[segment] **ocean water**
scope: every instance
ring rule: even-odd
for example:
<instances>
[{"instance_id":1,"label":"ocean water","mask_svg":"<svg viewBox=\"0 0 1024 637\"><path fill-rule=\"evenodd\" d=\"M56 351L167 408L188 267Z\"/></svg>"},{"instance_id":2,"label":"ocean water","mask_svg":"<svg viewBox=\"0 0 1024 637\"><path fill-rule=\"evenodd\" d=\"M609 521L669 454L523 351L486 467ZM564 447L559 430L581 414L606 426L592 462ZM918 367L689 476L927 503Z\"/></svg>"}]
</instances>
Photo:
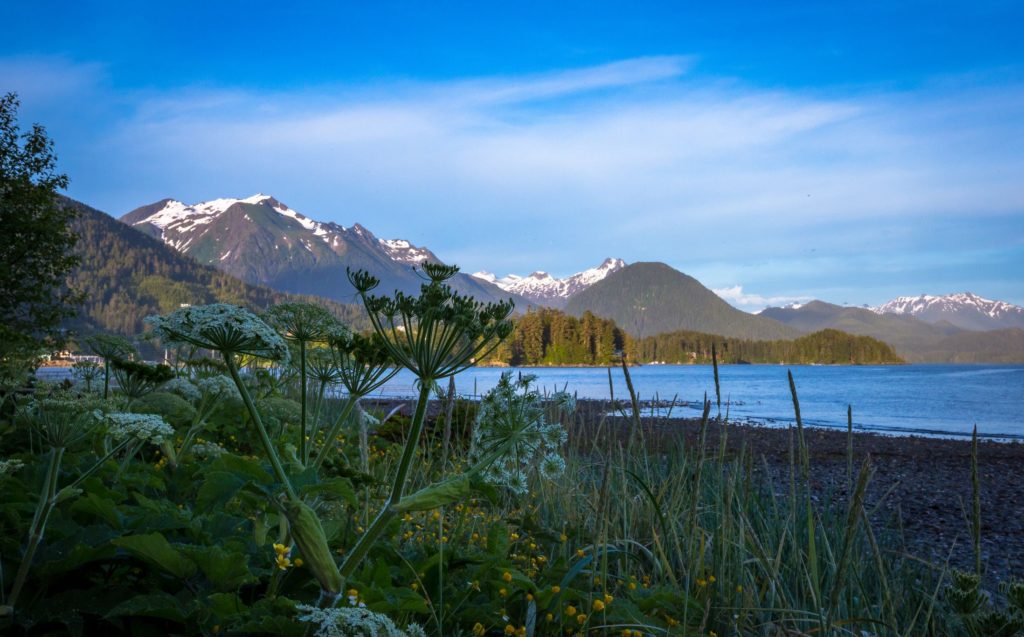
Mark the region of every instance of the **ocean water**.
<instances>
[{"instance_id":1,"label":"ocean water","mask_svg":"<svg viewBox=\"0 0 1024 637\"><path fill-rule=\"evenodd\" d=\"M724 365L719 368L723 415L727 409L730 419L785 427L795 421L786 370L793 372L805 425L839 428L847 427L847 405L852 405L854 429L863 431L969 437L975 424L980 436L1024 440L1024 365L789 366L761 365ZM716 400L712 366L649 365L630 369L633 384L640 399L682 402L671 409L674 416L699 416L704 394ZM548 391L566 390L582 398L608 399L610 392L607 368L513 368L511 372L536 374L538 386ZM504 369L472 368L455 377L458 394L480 394L494 386ZM380 391L387 396L412 396L415 392L415 378L404 370ZM628 403L629 399L621 368L613 368L611 375L615 397Z\"/></svg>"},{"instance_id":2,"label":"ocean water","mask_svg":"<svg viewBox=\"0 0 1024 637\"><path fill-rule=\"evenodd\" d=\"M854 429L886 433L969 437L974 426L983 437L1024 441L1024 365L789 366L763 365L726 365L719 367L723 410L731 420L748 421L771 426L786 426L795 422L786 370L793 371L805 425L846 429L846 405L852 405ZM675 401L672 416L699 417L704 394L714 401L715 391L711 365L651 365L631 368L632 381L641 400ZM565 389L581 398L607 399L610 395L608 368L471 368L456 377L456 393L466 396L480 395L495 385L502 372L535 374L538 386L548 392ZM404 369L375 395L390 397L415 397L415 377ZM628 403L629 399L621 368L612 368L611 377L615 397ZM67 368L40 369L40 377L55 381L66 377Z\"/></svg>"}]
</instances>

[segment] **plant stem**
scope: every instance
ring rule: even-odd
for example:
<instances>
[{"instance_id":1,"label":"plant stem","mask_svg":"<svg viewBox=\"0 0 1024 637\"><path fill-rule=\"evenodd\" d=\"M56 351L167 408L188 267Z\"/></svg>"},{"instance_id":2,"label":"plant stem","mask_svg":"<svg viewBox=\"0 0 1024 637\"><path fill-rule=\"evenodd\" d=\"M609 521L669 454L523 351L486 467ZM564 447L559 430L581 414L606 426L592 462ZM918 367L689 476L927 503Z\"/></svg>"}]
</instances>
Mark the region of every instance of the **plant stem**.
<instances>
[{"instance_id":1,"label":"plant stem","mask_svg":"<svg viewBox=\"0 0 1024 637\"><path fill-rule=\"evenodd\" d=\"M299 457L305 461L307 443L306 439L307 427L307 393L306 344L304 340L300 342L300 397L301 407L300 426Z\"/></svg>"},{"instance_id":2,"label":"plant stem","mask_svg":"<svg viewBox=\"0 0 1024 637\"><path fill-rule=\"evenodd\" d=\"M279 481L281 481L290 500L296 502L300 501L281 463L277 453L256 408L249 392L240 378L232 353L222 352L227 368L239 391L253 421L256 426L259 436L269 460Z\"/></svg>"},{"instance_id":3,"label":"plant stem","mask_svg":"<svg viewBox=\"0 0 1024 637\"><path fill-rule=\"evenodd\" d=\"M29 532L28 544L16 575L11 593L8 599L8 605L14 609L25 582L38 546L42 539L48 519L56 503L56 489L62 457L65 451L63 447L51 447L49 465L40 494L35 513Z\"/></svg>"},{"instance_id":4,"label":"plant stem","mask_svg":"<svg viewBox=\"0 0 1024 637\"><path fill-rule=\"evenodd\" d=\"M318 470L325 460L328 450L333 447L333 441L338 431L342 425L347 419L358 402L359 396L350 396L348 401L347 401L337 419L325 435L323 445L319 451L311 466L314 470Z\"/></svg>"},{"instance_id":5,"label":"plant stem","mask_svg":"<svg viewBox=\"0 0 1024 637\"><path fill-rule=\"evenodd\" d=\"M401 499L408 471L416 450L425 419L425 413L432 385L431 379L421 379L420 391L417 405L408 439L407 439L389 497L371 524L348 554L340 567L340 572L343 578L348 578L369 551L373 543L384 531L387 525L396 514L394 507Z\"/></svg>"}]
</instances>

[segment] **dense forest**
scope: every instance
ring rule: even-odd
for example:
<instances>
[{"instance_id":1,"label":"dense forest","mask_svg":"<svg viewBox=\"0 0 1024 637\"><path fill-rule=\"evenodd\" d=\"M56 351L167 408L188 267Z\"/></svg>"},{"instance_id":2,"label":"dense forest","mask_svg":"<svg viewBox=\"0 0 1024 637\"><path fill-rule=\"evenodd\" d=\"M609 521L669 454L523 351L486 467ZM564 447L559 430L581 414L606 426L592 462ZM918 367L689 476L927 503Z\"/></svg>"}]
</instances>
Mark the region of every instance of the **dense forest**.
<instances>
[{"instance_id":1,"label":"dense forest","mask_svg":"<svg viewBox=\"0 0 1024 637\"><path fill-rule=\"evenodd\" d=\"M66 325L79 333L103 331L132 336L144 331L143 320L148 315L166 313L186 304L196 305L216 302L235 303L258 311L286 301L307 300L321 304L358 330L370 327L361 306L347 305L313 297L303 297L279 292L266 287L247 284L234 277L198 263L156 240L90 207L63 197L62 205L75 207L79 214L72 227L79 237L76 250L82 261L69 277L69 284L83 295L77 318Z\"/></svg>"},{"instance_id":2,"label":"dense forest","mask_svg":"<svg viewBox=\"0 0 1024 637\"><path fill-rule=\"evenodd\" d=\"M483 363L505 364L517 366L550 365L607 365L617 360L618 352L628 345L628 336L610 320L599 318L588 312L578 318L554 309L540 308L531 310L515 318L515 331Z\"/></svg>"},{"instance_id":3,"label":"dense forest","mask_svg":"<svg viewBox=\"0 0 1024 637\"><path fill-rule=\"evenodd\" d=\"M519 366L600 365L614 364L624 351L628 360L639 363L710 364L712 359L712 343L716 347L720 363L765 363L874 364L903 362L890 346L870 337L851 335L837 330L827 329L792 340L761 341L737 339L691 331L679 331L634 340L611 320L599 318L588 312L577 318L555 309L536 309L516 317L514 334L497 348L483 363Z\"/></svg>"},{"instance_id":4,"label":"dense forest","mask_svg":"<svg viewBox=\"0 0 1024 637\"><path fill-rule=\"evenodd\" d=\"M680 331L645 338L633 343L636 360L647 362L709 364L712 359L712 344L716 347L720 363L853 364L872 364L899 363L903 361L888 344L868 336L856 336L832 329L826 329L791 340L762 341L734 339L696 332Z\"/></svg>"}]
</instances>

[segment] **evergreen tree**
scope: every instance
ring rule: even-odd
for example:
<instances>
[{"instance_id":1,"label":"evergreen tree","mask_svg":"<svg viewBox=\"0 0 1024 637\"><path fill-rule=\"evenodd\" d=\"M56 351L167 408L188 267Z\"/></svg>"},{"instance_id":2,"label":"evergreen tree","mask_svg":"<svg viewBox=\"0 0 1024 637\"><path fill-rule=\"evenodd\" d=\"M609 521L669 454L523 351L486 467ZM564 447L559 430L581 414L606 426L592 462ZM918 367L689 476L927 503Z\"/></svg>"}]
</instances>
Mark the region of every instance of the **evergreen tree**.
<instances>
[{"instance_id":1,"label":"evergreen tree","mask_svg":"<svg viewBox=\"0 0 1024 637\"><path fill-rule=\"evenodd\" d=\"M25 133L18 126L17 113L20 102L15 94L10 93L0 98L0 225L4 233L0 248L0 336L0 359L9 364L12 360L28 361L43 348L58 346L62 339L61 320L74 314L75 293L65 285L65 277L79 261L73 251L77 237L69 225L75 217L74 211L57 204L57 190L67 188L67 176L58 172L52 142L41 125L36 124Z\"/></svg>"}]
</instances>

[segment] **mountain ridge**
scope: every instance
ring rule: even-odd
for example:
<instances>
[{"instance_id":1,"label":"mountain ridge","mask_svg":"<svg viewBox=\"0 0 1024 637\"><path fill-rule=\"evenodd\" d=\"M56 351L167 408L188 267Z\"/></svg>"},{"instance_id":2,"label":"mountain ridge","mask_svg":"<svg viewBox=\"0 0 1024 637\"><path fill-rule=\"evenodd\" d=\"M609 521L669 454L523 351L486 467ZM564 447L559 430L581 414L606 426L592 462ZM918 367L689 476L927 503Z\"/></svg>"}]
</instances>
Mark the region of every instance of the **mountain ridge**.
<instances>
[{"instance_id":1,"label":"mountain ridge","mask_svg":"<svg viewBox=\"0 0 1024 637\"><path fill-rule=\"evenodd\" d=\"M746 313L733 307L694 278L659 262L639 262L625 266L570 298L564 310L568 313L579 316L588 311L598 316L611 319L632 335L640 338L661 333L685 330L712 333L730 337L763 340L795 338L801 335L799 331L771 319Z\"/></svg>"},{"instance_id":2,"label":"mountain ridge","mask_svg":"<svg viewBox=\"0 0 1024 637\"><path fill-rule=\"evenodd\" d=\"M354 302L356 295L346 275L346 269L366 269L380 280L382 293L394 292L417 293L424 280L415 268L425 261L442 262L433 252L403 239L380 239L359 223L347 227L331 222L320 222L294 210L270 195L260 193L243 199L223 198L192 204L166 198L123 214L121 220L202 263L216 268L249 283L263 285L291 293L318 295L342 302ZM460 272L450 282L454 289L483 301L505 300L511 297L522 310L532 304L528 300Z\"/></svg>"},{"instance_id":3,"label":"mountain ridge","mask_svg":"<svg viewBox=\"0 0 1024 637\"><path fill-rule=\"evenodd\" d=\"M604 279L610 274L619 270L626 265L623 259L608 257L599 266L578 272L563 278L556 278L543 271L535 271L526 276L511 274L499 279L492 273L485 271L473 273L473 277L489 282L508 292L520 295L540 305L557 308L564 307L565 303L575 294Z\"/></svg>"},{"instance_id":4,"label":"mountain ridge","mask_svg":"<svg viewBox=\"0 0 1024 637\"><path fill-rule=\"evenodd\" d=\"M970 292L964 292L937 296L924 294L916 296L901 296L879 306L870 309L879 314L910 315L932 324L944 321L963 329L984 331L1011 328L1024 328L1024 308L1002 301L987 299Z\"/></svg>"}]
</instances>

